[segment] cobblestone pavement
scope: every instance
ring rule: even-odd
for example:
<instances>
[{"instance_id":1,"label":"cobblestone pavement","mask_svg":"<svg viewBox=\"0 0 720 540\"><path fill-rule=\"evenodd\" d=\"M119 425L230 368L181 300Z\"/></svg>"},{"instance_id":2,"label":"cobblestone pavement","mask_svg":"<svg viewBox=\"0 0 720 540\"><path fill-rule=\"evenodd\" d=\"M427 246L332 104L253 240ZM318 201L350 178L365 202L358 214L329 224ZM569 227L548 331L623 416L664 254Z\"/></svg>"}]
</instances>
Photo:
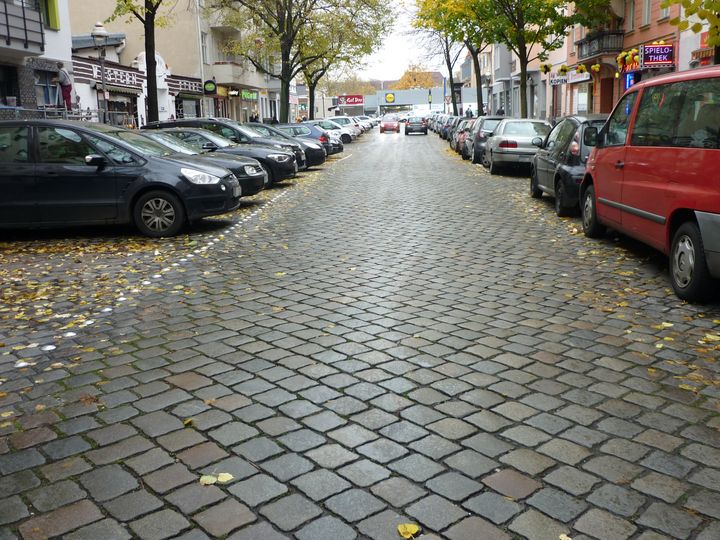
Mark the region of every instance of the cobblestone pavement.
<instances>
[{"instance_id":1,"label":"cobblestone pavement","mask_svg":"<svg viewBox=\"0 0 720 540\"><path fill-rule=\"evenodd\" d=\"M437 138L372 134L347 148L350 155L281 189L259 195L258 203L171 240L106 239L116 231L27 234L4 246L3 268L14 272L0 325L0 538L146 539L227 537L235 540L398 539L398 523L421 523L424 539L583 538L720 539L719 305L691 306L679 302L668 288L665 259L626 239L586 240L576 219L556 219L549 200L530 200L522 176L492 176L450 154ZM232 474L230 482L201 486L201 475Z\"/></svg>"}]
</instances>

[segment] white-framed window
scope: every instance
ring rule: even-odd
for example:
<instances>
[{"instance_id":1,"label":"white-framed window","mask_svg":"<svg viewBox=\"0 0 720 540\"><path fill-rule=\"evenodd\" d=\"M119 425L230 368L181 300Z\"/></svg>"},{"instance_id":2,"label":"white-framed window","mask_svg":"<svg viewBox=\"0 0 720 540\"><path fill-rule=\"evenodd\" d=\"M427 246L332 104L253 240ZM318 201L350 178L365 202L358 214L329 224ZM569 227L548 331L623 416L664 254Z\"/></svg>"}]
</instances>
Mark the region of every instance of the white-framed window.
<instances>
[{"instance_id":1,"label":"white-framed window","mask_svg":"<svg viewBox=\"0 0 720 540\"><path fill-rule=\"evenodd\" d=\"M58 84L52 81L53 78L57 77L57 73L48 71L35 70L34 74L35 84L36 101L39 107L56 106L58 101Z\"/></svg>"},{"instance_id":2,"label":"white-framed window","mask_svg":"<svg viewBox=\"0 0 720 540\"><path fill-rule=\"evenodd\" d=\"M660 12L660 19L664 19L669 17L669 7L661 7Z\"/></svg>"},{"instance_id":3,"label":"white-framed window","mask_svg":"<svg viewBox=\"0 0 720 540\"><path fill-rule=\"evenodd\" d=\"M208 34L202 31L200 36L201 42L201 55L202 61L205 65L209 63L208 58Z\"/></svg>"},{"instance_id":4,"label":"white-framed window","mask_svg":"<svg viewBox=\"0 0 720 540\"><path fill-rule=\"evenodd\" d=\"M643 5L642 26L647 25L650 23L651 1L652 0L643 0Z\"/></svg>"},{"instance_id":5,"label":"white-framed window","mask_svg":"<svg viewBox=\"0 0 720 540\"><path fill-rule=\"evenodd\" d=\"M627 26L626 31L630 31L635 29L635 0L630 0L628 4L628 13Z\"/></svg>"}]
</instances>

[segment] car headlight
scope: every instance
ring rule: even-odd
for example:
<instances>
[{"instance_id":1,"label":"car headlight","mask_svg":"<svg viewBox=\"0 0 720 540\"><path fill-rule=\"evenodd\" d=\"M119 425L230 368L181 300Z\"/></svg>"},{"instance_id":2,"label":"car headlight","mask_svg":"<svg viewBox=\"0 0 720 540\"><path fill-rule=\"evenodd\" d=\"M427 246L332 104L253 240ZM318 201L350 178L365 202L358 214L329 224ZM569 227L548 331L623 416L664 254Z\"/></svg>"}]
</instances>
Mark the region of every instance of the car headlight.
<instances>
[{"instance_id":1,"label":"car headlight","mask_svg":"<svg viewBox=\"0 0 720 540\"><path fill-rule=\"evenodd\" d=\"M279 149L286 149L287 147L283 145L275 143L271 145L273 146L272 147Z\"/></svg>"},{"instance_id":2,"label":"car headlight","mask_svg":"<svg viewBox=\"0 0 720 540\"><path fill-rule=\"evenodd\" d=\"M181 173L186 179L195 184L202 185L208 185L217 184L221 181L220 177L201 171L189 168L181 168Z\"/></svg>"},{"instance_id":3,"label":"car headlight","mask_svg":"<svg viewBox=\"0 0 720 540\"><path fill-rule=\"evenodd\" d=\"M245 165L243 168L244 172L249 175L260 175L264 174L264 172L262 168L257 166L249 165Z\"/></svg>"},{"instance_id":4,"label":"car headlight","mask_svg":"<svg viewBox=\"0 0 720 540\"><path fill-rule=\"evenodd\" d=\"M314 150L320 149L320 146L314 143L306 143L306 146L312 149L316 149Z\"/></svg>"},{"instance_id":5,"label":"car headlight","mask_svg":"<svg viewBox=\"0 0 720 540\"><path fill-rule=\"evenodd\" d=\"M268 157L269 158L280 163L288 162L291 158L291 156L287 154L269 154Z\"/></svg>"}]
</instances>

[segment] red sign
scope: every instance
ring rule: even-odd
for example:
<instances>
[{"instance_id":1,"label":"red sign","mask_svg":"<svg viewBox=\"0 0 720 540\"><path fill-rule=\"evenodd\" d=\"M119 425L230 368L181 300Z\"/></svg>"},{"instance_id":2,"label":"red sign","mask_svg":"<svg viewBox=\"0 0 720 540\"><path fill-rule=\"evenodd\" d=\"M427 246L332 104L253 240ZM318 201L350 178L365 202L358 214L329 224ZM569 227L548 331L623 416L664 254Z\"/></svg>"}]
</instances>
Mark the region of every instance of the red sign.
<instances>
[{"instance_id":1,"label":"red sign","mask_svg":"<svg viewBox=\"0 0 720 540\"><path fill-rule=\"evenodd\" d=\"M706 48L708 48L708 43L709 31L705 31L700 34L700 47L701 49Z\"/></svg>"},{"instance_id":2,"label":"red sign","mask_svg":"<svg viewBox=\"0 0 720 540\"><path fill-rule=\"evenodd\" d=\"M645 45L641 47L641 67L665 67L674 65L674 44L653 44L651 45Z\"/></svg>"},{"instance_id":3,"label":"red sign","mask_svg":"<svg viewBox=\"0 0 720 540\"><path fill-rule=\"evenodd\" d=\"M342 96L338 96L337 99L338 106L349 106L364 105L364 95L344 95Z\"/></svg>"}]
</instances>

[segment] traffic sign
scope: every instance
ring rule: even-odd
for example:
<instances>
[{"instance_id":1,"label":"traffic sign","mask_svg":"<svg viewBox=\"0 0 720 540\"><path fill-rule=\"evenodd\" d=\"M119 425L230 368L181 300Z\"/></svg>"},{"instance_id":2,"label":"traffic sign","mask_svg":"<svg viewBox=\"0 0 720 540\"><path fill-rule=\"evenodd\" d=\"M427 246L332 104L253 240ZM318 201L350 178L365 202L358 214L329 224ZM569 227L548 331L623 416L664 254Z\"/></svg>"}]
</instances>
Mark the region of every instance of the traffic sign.
<instances>
[{"instance_id":1,"label":"traffic sign","mask_svg":"<svg viewBox=\"0 0 720 540\"><path fill-rule=\"evenodd\" d=\"M452 97L450 96L445 96L445 98L444 99L446 104L450 104L452 101Z\"/></svg>"}]
</instances>

